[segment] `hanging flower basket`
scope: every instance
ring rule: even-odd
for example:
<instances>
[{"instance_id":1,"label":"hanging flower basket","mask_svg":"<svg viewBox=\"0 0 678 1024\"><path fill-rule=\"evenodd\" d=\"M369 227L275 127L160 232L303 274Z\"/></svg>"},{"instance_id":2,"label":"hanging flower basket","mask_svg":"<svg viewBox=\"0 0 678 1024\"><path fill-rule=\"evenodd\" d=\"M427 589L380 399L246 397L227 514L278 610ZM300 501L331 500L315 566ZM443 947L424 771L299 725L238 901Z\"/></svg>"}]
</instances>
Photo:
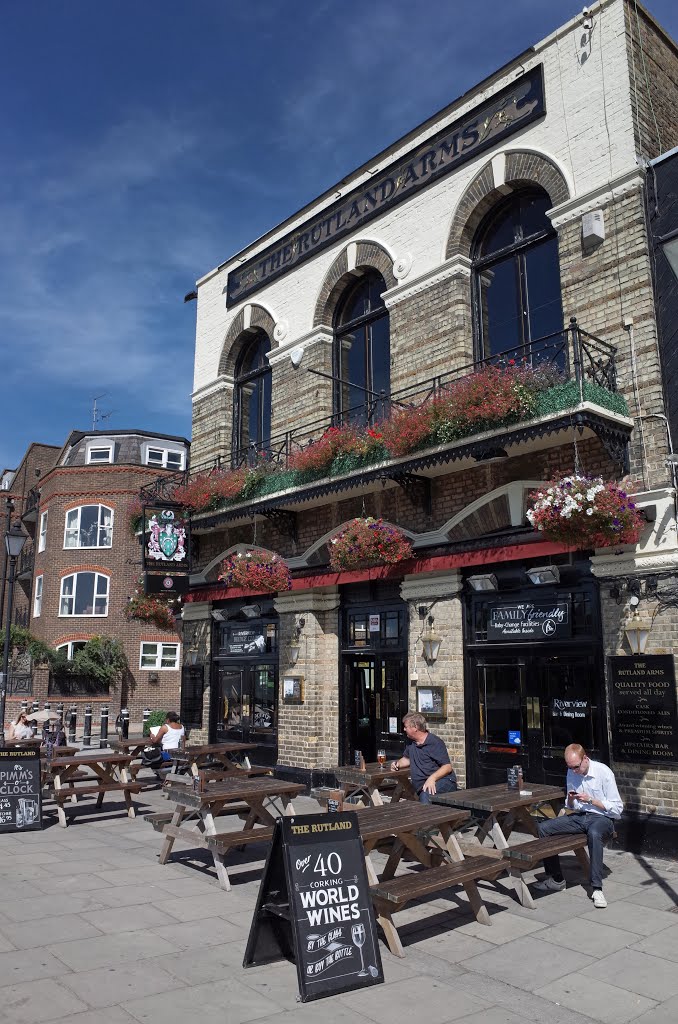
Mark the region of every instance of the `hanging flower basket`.
<instances>
[{"instance_id":1,"label":"hanging flower basket","mask_svg":"<svg viewBox=\"0 0 678 1024\"><path fill-rule=\"evenodd\" d=\"M159 630L175 632L176 627L175 620L174 607L167 601L152 595L145 595L142 590L137 590L124 609L124 614L127 621L137 620L148 623L153 623Z\"/></svg>"},{"instance_id":2,"label":"hanging flower basket","mask_svg":"<svg viewBox=\"0 0 678 1024\"><path fill-rule=\"evenodd\" d=\"M556 479L548 483L543 490L532 493L533 506L527 513L528 521L549 540L585 548L596 548L619 544L634 544L638 542L644 522L630 497L614 483L604 483L601 477L593 478L574 475Z\"/></svg>"},{"instance_id":3,"label":"hanging flower basket","mask_svg":"<svg viewBox=\"0 0 678 1024\"><path fill-rule=\"evenodd\" d=\"M366 517L355 519L330 542L330 566L336 571L364 568L383 563L395 564L412 556L411 544L400 530L391 526L384 524L382 519Z\"/></svg>"},{"instance_id":4,"label":"hanging flower basket","mask_svg":"<svg viewBox=\"0 0 678 1024\"><path fill-rule=\"evenodd\" d=\"M250 549L243 553L234 554L225 559L222 565L223 572L218 578L228 586L256 592L268 591L273 592L291 590L291 576L288 566L282 558L260 549Z\"/></svg>"}]
</instances>

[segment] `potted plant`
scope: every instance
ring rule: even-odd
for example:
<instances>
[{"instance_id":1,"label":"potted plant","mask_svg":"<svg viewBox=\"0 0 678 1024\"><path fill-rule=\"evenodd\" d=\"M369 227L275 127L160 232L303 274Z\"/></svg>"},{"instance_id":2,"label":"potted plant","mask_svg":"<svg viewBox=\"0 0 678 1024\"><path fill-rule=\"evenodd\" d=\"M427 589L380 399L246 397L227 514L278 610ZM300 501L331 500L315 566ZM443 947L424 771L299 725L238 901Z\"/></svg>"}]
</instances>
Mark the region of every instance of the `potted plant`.
<instances>
[{"instance_id":1,"label":"potted plant","mask_svg":"<svg viewBox=\"0 0 678 1024\"><path fill-rule=\"evenodd\" d=\"M531 494L533 506L527 513L528 521L549 540L579 547L597 548L618 544L636 544L643 526L643 520L627 493L614 483L605 483L602 478L573 475L560 477L551 481L542 489Z\"/></svg>"},{"instance_id":2,"label":"potted plant","mask_svg":"<svg viewBox=\"0 0 678 1024\"><path fill-rule=\"evenodd\" d=\"M249 549L244 552L234 553L224 560L219 580L223 582L229 587L235 587L254 592L277 592L291 589L291 574L285 561L277 555L261 549Z\"/></svg>"},{"instance_id":3,"label":"potted plant","mask_svg":"<svg viewBox=\"0 0 678 1024\"><path fill-rule=\"evenodd\" d=\"M394 564L412 556L411 544L400 530L372 517L361 517L355 519L330 541L330 566L336 571L364 568L381 563Z\"/></svg>"}]
</instances>

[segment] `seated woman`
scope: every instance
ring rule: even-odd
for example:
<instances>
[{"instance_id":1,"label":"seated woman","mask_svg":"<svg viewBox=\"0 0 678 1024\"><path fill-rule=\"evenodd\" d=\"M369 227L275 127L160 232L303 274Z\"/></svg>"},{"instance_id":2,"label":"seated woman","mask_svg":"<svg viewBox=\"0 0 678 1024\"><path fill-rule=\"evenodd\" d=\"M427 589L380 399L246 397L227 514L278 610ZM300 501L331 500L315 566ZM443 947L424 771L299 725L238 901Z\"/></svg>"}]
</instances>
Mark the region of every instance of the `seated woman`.
<instances>
[{"instance_id":1,"label":"seated woman","mask_svg":"<svg viewBox=\"0 0 678 1024\"><path fill-rule=\"evenodd\" d=\"M26 712L22 709L14 722L9 725L7 736L8 740L14 740L18 741L30 739L33 735L33 730L28 722Z\"/></svg>"},{"instance_id":2,"label":"seated woman","mask_svg":"<svg viewBox=\"0 0 678 1024\"><path fill-rule=\"evenodd\" d=\"M185 748L185 727L181 724L179 715L174 712L168 712L165 723L160 728L154 737L149 740L149 744L161 747L163 761L169 762L172 758L172 751Z\"/></svg>"}]
</instances>

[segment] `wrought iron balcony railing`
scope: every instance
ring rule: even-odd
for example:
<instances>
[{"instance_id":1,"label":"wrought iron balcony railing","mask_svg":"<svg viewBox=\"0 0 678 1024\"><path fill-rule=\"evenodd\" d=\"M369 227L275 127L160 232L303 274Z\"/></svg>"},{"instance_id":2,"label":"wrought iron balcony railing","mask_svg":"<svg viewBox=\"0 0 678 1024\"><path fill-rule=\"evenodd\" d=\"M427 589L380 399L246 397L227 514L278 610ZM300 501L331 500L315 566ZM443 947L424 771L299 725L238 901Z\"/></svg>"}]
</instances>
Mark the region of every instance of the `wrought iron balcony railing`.
<instances>
[{"instance_id":1,"label":"wrought iron balcony railing","mask_svg":"<svg viewBox=\"0 0 678 1024\"><path fill-rule=\"evenodd\" d=\"M559 370L563 380L576 382L577 403L585 399L586 384L595 384L612 394L617 394L616 347L581 329L573 317L568 327L561 331L506 350L484 359L386 393L367 392L365 402L342 413L305 423L252 445L236 449L208 463L192 465L190 470L162 477L142 489L142 500L170 500L176 487L213 472L265 464L273 470L285 470L294 455L320 439L328 428L352 424L357 427L367 427L385 420L394 409L415 409L444 395L451 385L487 366L506 366L515 364L531 368L550 367Z\"/></svg>"}]
</instances>

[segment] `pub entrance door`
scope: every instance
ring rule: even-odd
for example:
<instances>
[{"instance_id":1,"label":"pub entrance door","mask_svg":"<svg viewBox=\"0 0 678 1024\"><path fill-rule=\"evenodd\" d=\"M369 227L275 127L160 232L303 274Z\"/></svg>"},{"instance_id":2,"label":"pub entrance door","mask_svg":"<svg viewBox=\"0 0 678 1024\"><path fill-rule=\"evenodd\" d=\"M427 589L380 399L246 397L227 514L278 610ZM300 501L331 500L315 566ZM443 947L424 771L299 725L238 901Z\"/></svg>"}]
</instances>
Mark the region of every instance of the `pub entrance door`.
<instances>
[{"instance_id":1,"label":"pub entrance door","mask_svg":"<svg viewBox=\"0 0 678 1024\"><path fill-rule=\"evenodd\" d=\"M251 755L256 764L275 765L277 754L277 670L274 664L241 664L217 665L219 708L216 720L217 741L231 741L256 743L259 748Z\"/></svg>"}]
</instances>

